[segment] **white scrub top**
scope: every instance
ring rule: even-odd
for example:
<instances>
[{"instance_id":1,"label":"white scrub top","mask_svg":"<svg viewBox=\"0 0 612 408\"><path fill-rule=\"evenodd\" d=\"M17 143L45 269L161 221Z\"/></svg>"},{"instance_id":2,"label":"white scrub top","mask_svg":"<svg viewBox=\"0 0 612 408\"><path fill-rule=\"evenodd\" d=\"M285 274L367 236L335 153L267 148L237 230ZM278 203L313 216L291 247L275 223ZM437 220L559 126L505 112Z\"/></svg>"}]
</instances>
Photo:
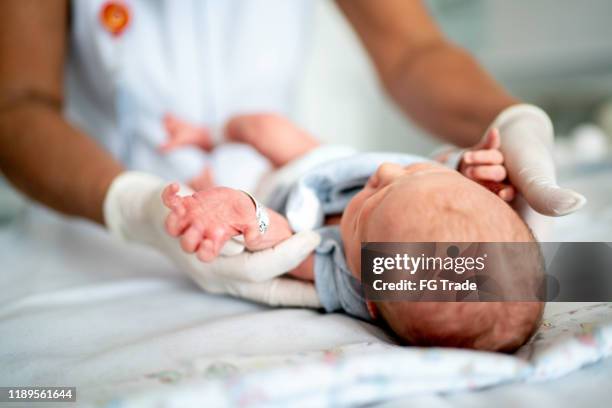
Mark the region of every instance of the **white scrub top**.
<instances>
[{"instance_id":1,"label":"white scrub top","mask_svg":"<svg viewBox=\"0 0 612 408\"><path fill-rule=\"evenodd\" d=\"M73 0L71 12L71 35L66 76L66 115L69 120L95 138L128 168L150 172L168 179L186 181L200 172L206 164L212 165L217 183L244 188L252 188L255 179L266 167L265 161L250 148L242 145L224 145L210 155L190 146L165 156L157 152L157 148L167 137L161 120L167 111L194 123L211 127L217 134L228 117L236 113L271 111L291 116L298 81L304 62L312 12L312 0L114 0L129 9L130 21L125 30L114 36L102 23L101 12L109 0Z\"/></svg>"}]
</instances>

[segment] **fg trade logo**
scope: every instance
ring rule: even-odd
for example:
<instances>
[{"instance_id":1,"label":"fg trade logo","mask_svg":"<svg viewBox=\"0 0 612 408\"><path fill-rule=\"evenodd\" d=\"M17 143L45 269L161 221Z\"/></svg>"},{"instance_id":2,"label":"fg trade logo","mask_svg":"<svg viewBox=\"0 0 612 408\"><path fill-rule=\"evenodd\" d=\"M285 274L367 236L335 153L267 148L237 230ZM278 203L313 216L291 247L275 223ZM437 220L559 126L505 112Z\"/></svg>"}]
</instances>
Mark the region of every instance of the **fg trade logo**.
<instances>
[{"instance_id":1,"label":"fg trade logo","mask_svg":"<svg viewBox=\"0 0 612 408\"><path fill-rule=\"evenodd\" d=\"M371 300L450 301L539 301L608 302L612 301L612 246L608 243L587 242L567 243L507 242L501 243L481 242L455 243L447 242L401 243L371 242L362 244L361 261L361 277L366 297Z\"/></svg>"}]
</instances>

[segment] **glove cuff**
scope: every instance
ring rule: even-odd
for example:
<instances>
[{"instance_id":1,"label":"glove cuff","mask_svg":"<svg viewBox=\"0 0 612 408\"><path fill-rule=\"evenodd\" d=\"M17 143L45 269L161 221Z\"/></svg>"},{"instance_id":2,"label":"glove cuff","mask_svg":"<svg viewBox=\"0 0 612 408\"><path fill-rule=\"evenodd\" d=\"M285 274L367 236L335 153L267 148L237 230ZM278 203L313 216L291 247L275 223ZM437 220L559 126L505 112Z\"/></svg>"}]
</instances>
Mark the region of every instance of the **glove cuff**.
<instances>
[{"instance_id":1,"label":"glove cuff","mask_svg":"<svg viewBox=\"0 0 612 408\"><path fill-rule=\"evenodd\" d=\"M128 241L131 238L128 236L129 226L132 220L144 218L145 210L145 204L150 196L156 192L159 191L164 181L160 178L156 176L141 172L130 171L119 174L112 182L107 192L103 205L103 212L105 224L110 233L114 236L122 240Z\"/></svg>"},{"instance_id":2,"label":"glove cuff","mask_svg":"<svg viewBox=\"0 0 612 408\"><path fill-rule=\"evenodd\" d=\"M496 118L487 130L487 134L491 128L497 128L503 138L504 130L525 120L529 120L530 124L540 127L539 131L535 132L548 146L552 145L554 138L554 128L551 120L547 113L537 106L529 104L518 104L509 107L502 111Z\"/></svg>"}]
</instances>

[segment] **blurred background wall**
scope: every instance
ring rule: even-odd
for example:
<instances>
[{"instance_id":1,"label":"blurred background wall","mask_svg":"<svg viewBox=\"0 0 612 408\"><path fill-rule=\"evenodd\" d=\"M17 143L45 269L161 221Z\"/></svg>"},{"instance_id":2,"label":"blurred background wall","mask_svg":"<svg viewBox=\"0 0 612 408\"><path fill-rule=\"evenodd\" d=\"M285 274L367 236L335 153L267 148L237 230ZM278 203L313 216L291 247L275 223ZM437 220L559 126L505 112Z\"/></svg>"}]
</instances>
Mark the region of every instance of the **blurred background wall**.
<instances>
[{"instance_id":1,"label":"blurred background wall","mask_svg":"<svg viewBox=\"0 0 612 408\"><path fill-rule=\"evenodd\" d=\"M472 52L486 68L516 96L541 106L551 114L561 141L565 136L586 133L587 148L593 150L593 143L600 150L601 142L593 141L593 132L607 131L608 143L612 135L612 20L612 1L606 0L428 0L428 4L433 15L449 38ZM326 141L351 144L363 149L389 149L427 153L434 145L433 140L423 137L423 132L407 121L389 102L379 89L369 62L350 28L331 1L318 0L310 62L306 66L297 117L300 123Z\"/></svg>"},{"instance_id":2,"label":"blurred background wall","mask_svg":"<svg viewBox=\"0 0 612 408\"><path fill-rule=\"evenodd\" d=\"M552 116L557 132L556 158L562 175L577 173L575 164L606 163L611 167L612 125L612 0L426 0L434 17L450 39L471 51L489 71L515 95L526 101L540 105ZM437 143L412 124L388 101L379 88L372 69L354 34L331 0L316 0L315 28L308 59L304 72L296 118L300 124L326 142L348 144L363 150L389 150L429 154ZM0 176L0 222L19 201Z\"/></svg>"}]
</instances>

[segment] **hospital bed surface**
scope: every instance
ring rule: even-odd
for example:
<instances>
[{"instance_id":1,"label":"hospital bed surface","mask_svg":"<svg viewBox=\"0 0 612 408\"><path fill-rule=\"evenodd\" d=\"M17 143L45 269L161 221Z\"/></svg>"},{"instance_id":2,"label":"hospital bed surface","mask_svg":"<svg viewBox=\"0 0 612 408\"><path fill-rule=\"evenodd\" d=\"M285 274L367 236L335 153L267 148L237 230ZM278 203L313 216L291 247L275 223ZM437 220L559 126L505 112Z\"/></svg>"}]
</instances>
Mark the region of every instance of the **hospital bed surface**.
<instances>
[{"instance_id":1,"label":"hospital bed surface","mask_svg":"<svg viewBox=\"0 0 612 408\"><path fill-rule=\"evenodd\" d=\"M78 406L101 405L133 407L157 405L182 407L197 406L319 405L378 404L388 407L417 403L421 406L509 407L524 404L543 407L585 405L604 406L611 400L612 355L612 304L548 304L543 325L534 339L514 356L470 351L397 347L381 329L347 316L300 309L275 309L240 300L203 293L165 259L148 249L119 243L109 238L101 228L82 221L61 217L37 207L30 207L23 215L0 227L0 386L52 385L77 387ZM570 181L594 192L586 212L560 221L558 225L559 240L577 240L597 234L593 239L603 240L612 227L608 197L612 197L609 172L597 171L584 179Z\"/></svg>"}]
</instances>

